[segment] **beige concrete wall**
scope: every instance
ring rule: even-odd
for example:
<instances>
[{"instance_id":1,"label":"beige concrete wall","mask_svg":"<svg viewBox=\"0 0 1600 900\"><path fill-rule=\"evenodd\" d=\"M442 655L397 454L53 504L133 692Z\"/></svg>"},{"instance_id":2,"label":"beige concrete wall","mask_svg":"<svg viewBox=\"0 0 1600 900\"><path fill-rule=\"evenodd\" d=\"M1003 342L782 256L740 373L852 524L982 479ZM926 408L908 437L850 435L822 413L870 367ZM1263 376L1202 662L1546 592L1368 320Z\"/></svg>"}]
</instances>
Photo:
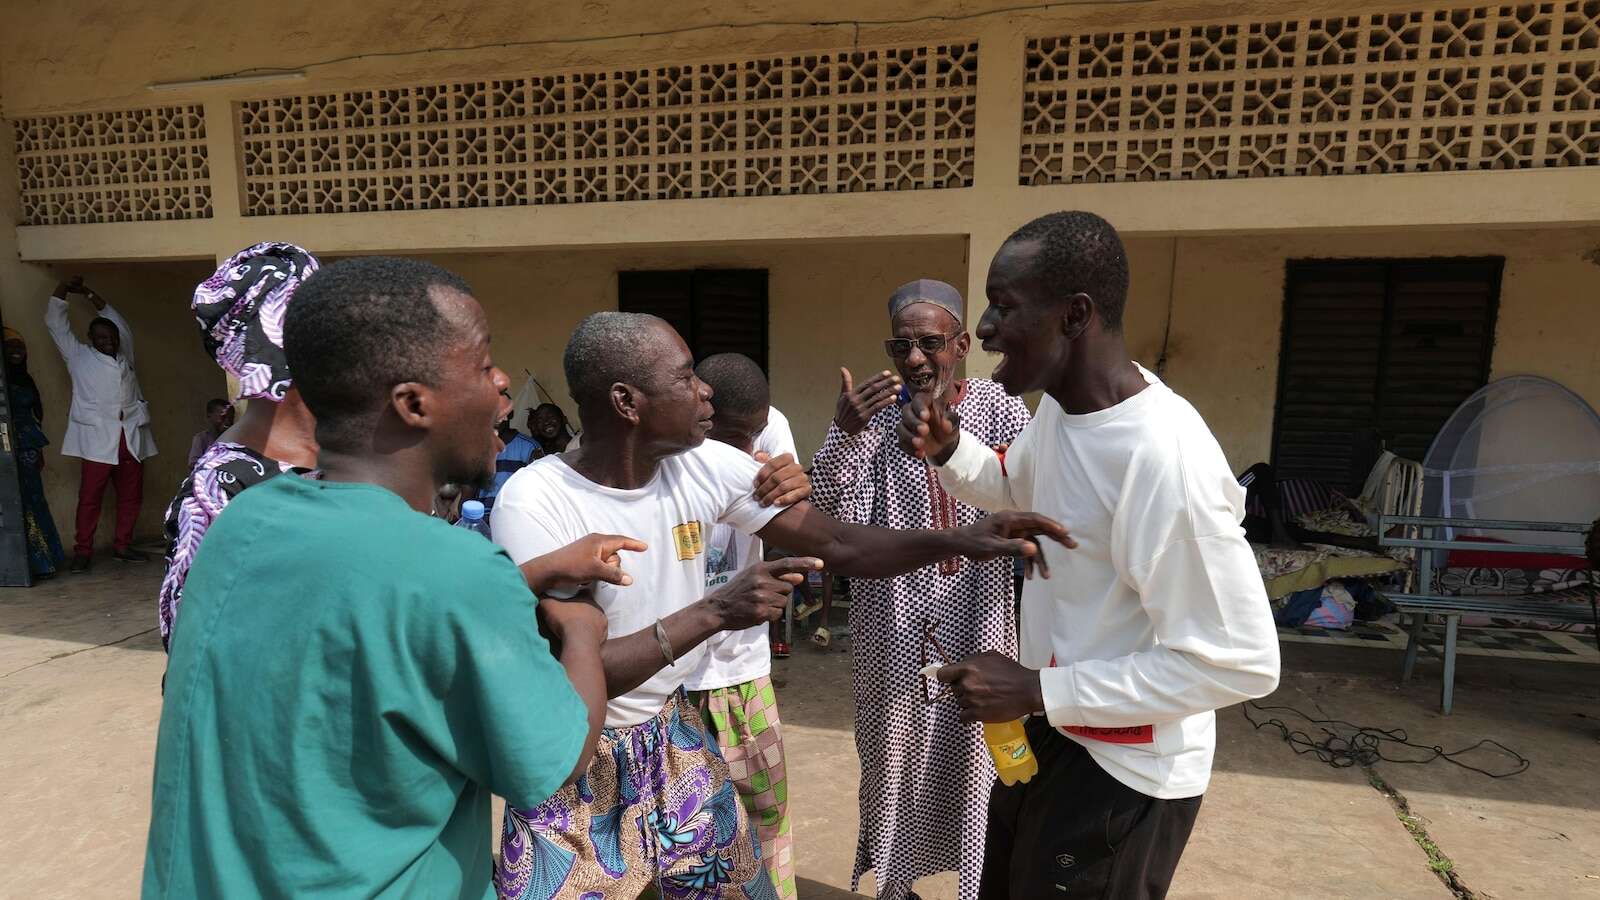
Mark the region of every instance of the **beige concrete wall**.
<instances>
[{"instance_id":1,"label":"beige concrete wall","mask_svg":"<svg viewBox=\"0 0 1600 900\"><path fill-rule=\"evenodd\" d=\"M888 334L884 303L895 286L918 277L935 277L961 286L966 280L965 239L951 237L910 241L750 243L736 245L484 254L441 254L428 258L468 279L491 318L495 359L521 388L523 368L530 369L572 415L574 411L561 369L561 355L572 328L588 313L617 307L617 273L626 269L767 268L769 275L769 359L775 404L791 418L798 447L807 460L820 443L837 400L841 364L857 374L881 370L888 362L879 343Z\"/></svg>"},{"instance_id":2,"label":"beige concrete wall","mask_svg":"<svg viewBox=\"0 0 1600 900\"><path fill-rule=\"evenodd\" d=\"M356 0L285 0L274 5L270 22L260 21L260 5L237 0L177 5L161 0L125 0L113 12L94 0L31 1L7 4L9 19L27 24L0 32L0 58L11 73L7 113L111 108L190 99L209 90L152 94L144 89L148 83L190 80L259 68L310 68L309 90L448 79L470 71L476 78L540 68L638 64L647 57L695 59L732 53L778 53L894 41L927 35L971 37L988 30L1035 34L1059 33L1062 27L1113 27L1133 22L1195 21L1249 15L1283 15L1283 5L1272 0L1190 0L1158 3L1085 0L1019 14L1010 0L869 0L845 5L823 0L740 0L733 2L662 3L657 0L548 0L533 6L519 0L360 2ZM1297 12L1358 12L1416 8L1415 0L1315 0L1295 5Z\"/></svg>"},{"instance_id":3,"label":"beige concrete wall","mask_svg":"<svg viewBox=\"0 0 1600 900\"><path fill-rule=\"evenodd\" d=\"M1491 378L1523 374L1543 375L1565 384L1593 405L1600 405L1600 312L1599 228L1539 231L1452 231L1415 233L1278 236L1129 241L1134 283L1128 318L1130 348L1136 358L1151 366L1159 354L1169 273L1175 273L1172 324L1165 379L1189 398L1207 419L1236 470L1269 457L1276 390L1286 260L1309 258L1404 258L1500 255L1506 257Z\"/></svg>"},{"instance_id":4,"label":"beige concrete wall","mask_svg":"<svg viewBox=\"0 0 1600 900\"><path fill-rule=\"evenodd\" d=\"M1283 14L1282 4L1261 0L1069 3L1021 13L1003 0L876 0L842 7L819 0L670 4L631 0L559 0L539 5L536 16L516 2L367 4L292 0L274 7L274 28L239 27L259 19L257 8L237 0L174 10L170 4L133 0L107 16L87 0L27 4L26 27L0 32L0 66L12 73L0 113L10 117L169 103L205 104L215 216L211 220L33 227L18 235L21 254L29 260L174 258L224 253L257 239L264 226L330 252L425 251L675 242L688 232L705 241L789 240L949 233L954 222L988 252L1013 222L1066 206L1113 214L1128 232L1153 235L1447 226L1521 227L1600 223L1600 193L1594 168L1019 187L1017 183L1024 47L1028 37L1133 25L1161 26ZM560 206L273 217L270 224L240 214L230 103L240 99L482 79L580 67L632 67L865 45L975 39L980 44L974 186L969 189L702 200L588 203ZM151 93L146 84L236 73L252 68L305 69L304 81L274 84L228 84ZM1416 0L1320 0L1295 6L1304 14L1416 9Z\"/></svg>"}]
</instances>

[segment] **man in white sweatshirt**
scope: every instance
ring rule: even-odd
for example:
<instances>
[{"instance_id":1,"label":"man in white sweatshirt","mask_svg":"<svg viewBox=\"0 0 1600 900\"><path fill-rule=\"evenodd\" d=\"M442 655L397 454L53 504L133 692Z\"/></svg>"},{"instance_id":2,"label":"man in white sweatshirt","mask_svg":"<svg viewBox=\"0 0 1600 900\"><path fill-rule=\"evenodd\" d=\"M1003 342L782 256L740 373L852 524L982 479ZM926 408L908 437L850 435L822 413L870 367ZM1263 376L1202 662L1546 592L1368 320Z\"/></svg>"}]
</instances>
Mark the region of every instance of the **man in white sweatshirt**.
<instances>
[{"instance_id":1,"label":"man in white sweatshirt","mask_svg":"<svg viewBox=\"0 0 1600 900\"><path fill-rule=\"evenodd\" d=\"M1025 785L996 785L991 795L982 896L997 898L1163 898L1208 785L1215 743L1215 710L1274 691L1279 673L1277 638L1261 579L1240 525L1246 499L1213 435L1193 407L1129 358L1121 329L1129 278L1125 251L1113 226L1089 212L1061 212L1029 222L1010 237L991 263L987 281L988 307L975 332L986 351L1004 354L992 376L1012 395L1043 391L1036 417L1003 454L960 432L938 398L918 397L906 406L899 429L903 446L932 460L950 494L987 510L1026 508L1063 521L1077 540L1077 550L1041 545L1051 578L1028 581L1022 600L1021 663L987 652L939 670L968 717L991 723L1024 717L1041 772Z\"/></svg>"}]
</instances>

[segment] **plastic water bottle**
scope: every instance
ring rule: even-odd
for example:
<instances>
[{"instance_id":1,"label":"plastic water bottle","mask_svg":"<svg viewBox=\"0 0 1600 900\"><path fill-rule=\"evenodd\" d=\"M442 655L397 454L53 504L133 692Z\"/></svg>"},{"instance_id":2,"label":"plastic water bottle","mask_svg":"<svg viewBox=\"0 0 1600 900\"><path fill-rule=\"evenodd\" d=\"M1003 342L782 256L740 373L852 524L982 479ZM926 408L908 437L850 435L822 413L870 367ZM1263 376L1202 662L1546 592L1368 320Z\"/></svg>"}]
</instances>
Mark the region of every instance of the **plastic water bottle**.
<instances>
[{"instance_id":1,"label":"plastic water bottle","mask_svg":"<svg viewBox=\"0 0 1600 900\"><path fill-rule=\"evenodd\" d=\"M998 777L1007 786L1028 782L1039 771L1037 760L1027 739L1023 719L1008 722L983 724L984 739L995 763Z\"/></svg>"},{"instance_id":2,"label":"plastic water bottle","mask_svg":"<svg viewBox=\"0 0 1600 900\"><path fill-rule=\"evenodd\" d=\"M487 538L491 538L489 522L486 516L486 510L482 502L477 500L467 500L462 503L459 519L455 525L478 533Z\"/></svg>"}]
</instances>

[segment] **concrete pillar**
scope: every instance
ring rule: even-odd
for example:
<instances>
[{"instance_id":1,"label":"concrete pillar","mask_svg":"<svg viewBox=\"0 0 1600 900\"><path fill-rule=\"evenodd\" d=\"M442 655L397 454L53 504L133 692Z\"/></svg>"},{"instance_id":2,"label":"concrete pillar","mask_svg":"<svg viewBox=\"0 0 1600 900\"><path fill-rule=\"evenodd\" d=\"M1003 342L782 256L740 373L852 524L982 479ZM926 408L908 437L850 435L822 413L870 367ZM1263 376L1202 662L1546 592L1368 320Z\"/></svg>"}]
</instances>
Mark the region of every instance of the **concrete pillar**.
<instances>
[{"instance_id":1,"label":"concrete pillar","mask_svg":"<svg viewBox=\"0 0 1600 900\"><path fill-rule=\"evenodd\" d=\"M232 101L224 97L214 97L203 102L206 127L206 145L211 184L212 217L218 234L232 234L241 216L240 172L236 144Z\"/></svg>"},{"instance_id":2,"label":"concrete pillar","mask_svg":"<svg viewBox=\"0 0 1600 900\"><path fill-rule=\"evenodd\" d=\"M1019 169L1020 135L1023 102L1026 37L1008 18L998 17L989 21L979 38L979 51L975 143L974 189L987 195L1007 196L1016 189ZM965 224L968 230L966 293L969 331L974 330L987 304L984 289L989 264L1000 245L1019 222L1009 222L1002 213L991 208ZM978 348L976 338L966 363L967 376L988 377L995 363Z\"/></svg>"}]
</instances>

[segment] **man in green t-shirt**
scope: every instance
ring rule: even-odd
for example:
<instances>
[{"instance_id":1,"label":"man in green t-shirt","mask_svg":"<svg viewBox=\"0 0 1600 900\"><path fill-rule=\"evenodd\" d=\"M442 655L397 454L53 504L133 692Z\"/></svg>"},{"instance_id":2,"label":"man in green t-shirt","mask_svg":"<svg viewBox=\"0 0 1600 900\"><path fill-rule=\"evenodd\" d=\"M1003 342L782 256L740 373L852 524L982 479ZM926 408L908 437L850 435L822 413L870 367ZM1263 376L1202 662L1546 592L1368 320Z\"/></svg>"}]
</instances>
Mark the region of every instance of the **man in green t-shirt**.
<instances>
[{"instance_id":1,"label":"man in green t-shirt","mask_svg":"<svg viewBox=\"0 0 1600 900\"><path fill-rule=\"evenodd\" d=\"M561 650L559 664L536 624L531 586L540 590L601 579L623 582L616 551L644 547L627 539L596 535L518 568L503 551L475 533L429 516L438 484L491 481L508 379L491 361L486 316L461 279L430 264L372 257L330 265L301 287L284 323L287 361L317 426L320 478L276 478L240 495L210 529L188 576L181 641L174 642L159 733L143 893L146 898L267 896L479 898L491 896L490 796L499 793L518 806L534 806L587 770L606 707L600 648L607 622L592 603L547 601L538 610Z\"/></svg>"}]
</instances>

